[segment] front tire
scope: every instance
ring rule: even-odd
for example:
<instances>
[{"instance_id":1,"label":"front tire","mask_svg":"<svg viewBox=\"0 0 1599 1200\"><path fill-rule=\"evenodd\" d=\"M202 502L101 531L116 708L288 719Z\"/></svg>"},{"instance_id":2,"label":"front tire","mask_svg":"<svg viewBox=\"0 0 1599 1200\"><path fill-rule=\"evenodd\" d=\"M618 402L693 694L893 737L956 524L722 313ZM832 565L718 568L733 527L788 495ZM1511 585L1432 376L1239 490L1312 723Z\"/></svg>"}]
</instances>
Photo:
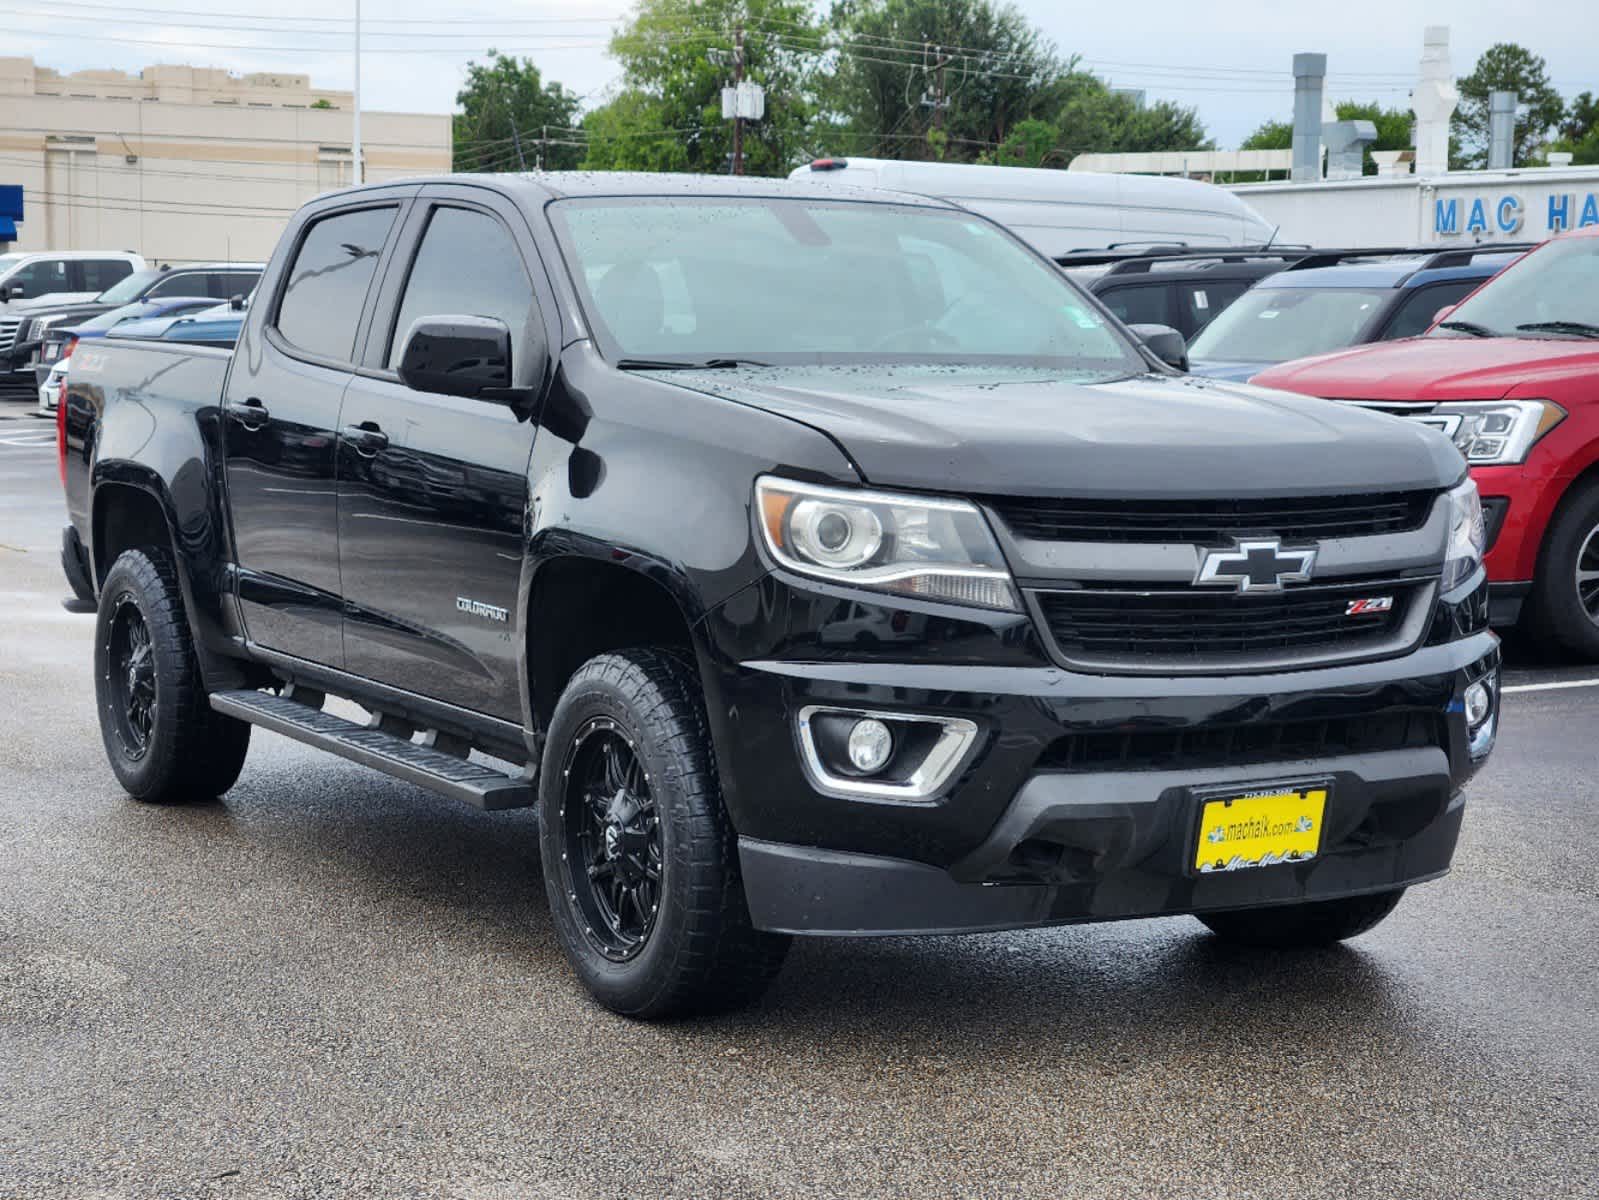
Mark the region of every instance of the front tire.
<instances>
[{"instance_id":1,"label":"front tire","mask_svg":"<svg viewBox=\"0 0 1599 1200\"><path fill-rule=\"evenodd\" d=\"M1248 946L1287 949L1323 947L1365 933L1376 926L1394 910L1406 889L1399 889L1336 900L1199 914L1198 919L1223 941Z\"/></svg>"},{"instance_id":2,"label":"front tire","mask_svg":"<svg viewBox=\"0 0 1599 1200\"><path fill-rule=\"evenodd\" d=\"M1528 624L1537 638L1587 662L1599 661L1599 483L1591 483L1568 496L1549 529L1529 600Z\"/></svg>"},{"instance_id":3,"label":"front tire","mask_svg":"<svg viewBox=\"0 0 1599 1200\"><path fill-rule=\"evenodd\" d=\"M693 662L674 650L635 649L595 657L575 672L556 706L544 752L538 818L547 894L556 933L571 966L596 1000L613 1011L633 1018L654 1019L733 1008L759 996L780 969L790 939L752 928L738 869L736 839L722 804L709 732Z\"/></svg>"},{"instance_id":4,"label":"front tire","mask_svg":"<svg viewBox=\"0 0 1599 1200\"><path fill-rule=\"evenodd\" d=\"M227 791L238 778L248 749L251 725L221 715L209 707L173 564L159 549L126 550L114 563L102 587L96 624L95 682L102 737L111 768L130 796L143 802L162 803L212 799Z\"/></svg>"}]
</instances>

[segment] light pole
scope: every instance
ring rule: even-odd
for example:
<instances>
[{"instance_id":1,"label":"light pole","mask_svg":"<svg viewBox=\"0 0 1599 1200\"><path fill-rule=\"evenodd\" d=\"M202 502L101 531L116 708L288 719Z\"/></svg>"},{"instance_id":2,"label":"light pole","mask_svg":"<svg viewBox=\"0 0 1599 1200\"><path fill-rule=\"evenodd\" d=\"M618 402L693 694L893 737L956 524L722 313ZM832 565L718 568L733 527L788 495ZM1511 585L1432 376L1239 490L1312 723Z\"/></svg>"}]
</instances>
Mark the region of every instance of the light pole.
<instances>
[{"instance_id":1,"label":"light pole","mask_svg":"<svg viewBox=\"0 0 1599 1200\"><path fill-rule=\"evenodd\" d=\"M353 180L356 185L363 184L364 178L361 131L361 87L360 83L361 69L361 7L360 0L355 0L354 45L353 135L352 140L353 168Z\"/></svg>"}]
</instances>

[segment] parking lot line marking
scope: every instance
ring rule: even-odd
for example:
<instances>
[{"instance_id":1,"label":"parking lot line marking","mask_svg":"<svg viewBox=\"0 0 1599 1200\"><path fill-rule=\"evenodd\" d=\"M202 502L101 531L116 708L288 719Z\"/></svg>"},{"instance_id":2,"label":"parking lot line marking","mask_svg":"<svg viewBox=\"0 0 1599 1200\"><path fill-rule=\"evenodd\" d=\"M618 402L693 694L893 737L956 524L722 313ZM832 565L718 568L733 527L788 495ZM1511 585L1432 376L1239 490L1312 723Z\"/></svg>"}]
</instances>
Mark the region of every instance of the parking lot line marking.
<instances>
[{"instance_id":1,"label":"parking lot line marking","mask_svg":"<svg viewBox=\"0 0 1599 1200\"><path fill-rule=\"evenodd\" d=\"M1599 678L1503 686L1501 690L1505 693L1514 693L1599 687Z\"/></svg>"}]
</instances>

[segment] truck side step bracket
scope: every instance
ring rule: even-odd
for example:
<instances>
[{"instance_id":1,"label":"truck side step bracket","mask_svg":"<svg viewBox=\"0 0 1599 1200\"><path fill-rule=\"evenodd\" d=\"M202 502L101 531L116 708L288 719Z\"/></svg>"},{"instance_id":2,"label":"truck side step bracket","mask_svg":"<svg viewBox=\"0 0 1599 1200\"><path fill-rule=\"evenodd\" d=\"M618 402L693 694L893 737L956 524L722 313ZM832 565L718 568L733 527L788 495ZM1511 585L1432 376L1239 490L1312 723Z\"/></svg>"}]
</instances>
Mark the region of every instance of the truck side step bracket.
<instances>
[{"instance_id":1,"label":"truck side step bracket","mask_svg":"<svg viewBox=\"0 0 1599 1200\"><path fill-rule=\"evenodd\" d=\"M381 728L367 727L273 693L251 690L214 691L208 699L214 710L478 807L492 811L533 806L537 791L529 778L506 773L427 745L420 745Z\"/></svg>"}]
</instances>

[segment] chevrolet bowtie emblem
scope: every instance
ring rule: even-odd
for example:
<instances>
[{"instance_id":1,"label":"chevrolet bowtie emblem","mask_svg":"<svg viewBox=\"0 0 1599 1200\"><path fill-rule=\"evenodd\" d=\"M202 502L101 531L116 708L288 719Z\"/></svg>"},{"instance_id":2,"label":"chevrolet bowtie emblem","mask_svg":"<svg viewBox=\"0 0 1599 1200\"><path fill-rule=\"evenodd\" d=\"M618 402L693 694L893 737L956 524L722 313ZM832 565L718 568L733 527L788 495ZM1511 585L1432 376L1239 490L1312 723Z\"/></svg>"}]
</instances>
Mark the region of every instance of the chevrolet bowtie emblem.
<instances>
[{"instance_id":1,"label":"chevrolet bowtie emblem","mask_svg":"<svg viewBox=\"0 0 1599 1200\"><path fill-rule=\"evenodd\" d=\"M1286 582L1302 582L1310 580L1317 553L1317 547L1284 548L1278 539L1240 539L1234 548L1205 550L1195 580L1196 585L1233 587L1240 592L1279 591Z\"/></svg>"}]
</instances>

